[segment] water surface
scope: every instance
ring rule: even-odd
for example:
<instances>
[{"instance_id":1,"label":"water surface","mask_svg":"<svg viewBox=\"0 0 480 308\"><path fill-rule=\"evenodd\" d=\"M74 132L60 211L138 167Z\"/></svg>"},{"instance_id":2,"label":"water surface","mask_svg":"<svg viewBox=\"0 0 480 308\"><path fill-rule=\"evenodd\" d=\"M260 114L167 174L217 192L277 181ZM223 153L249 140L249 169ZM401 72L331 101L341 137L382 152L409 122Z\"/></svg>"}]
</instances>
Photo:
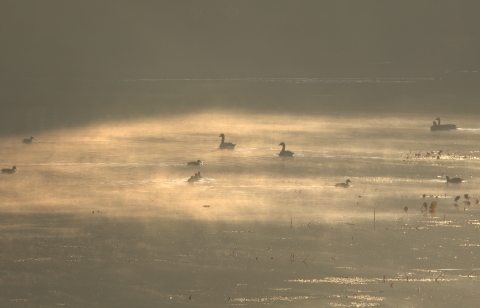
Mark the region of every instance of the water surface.
<instances>
[{"instance_id":1,"label":"water surface","mask_svg":"<svg viewBox=\"0 0 480 308\"><path fill-rule=\"evenodd\" d=\"M204 112L197 114L118 121L69 129L43 131L30 146L20 141L28 136L2 136L0 153L2 168L17 166L17 174L0 176L2 198L0 231L2 286L0 299L6 307L99 306L125 307L184 306L255 306L269 304L279 306L386 307L465 306L479 299L476 282L477 258L480 242L478 234L480 205L476 205L480 155L479 132L473 117L450 117L447 122L458 123L462 129L449 132L430 132L430 116L404 114L367 117L261 115ZM219 133L225 133L226 141L237 144L234 150L219 150ZM278 157L282 140L295 155L292 159ZM421 213L422 204L436 201L437 211ZM445 175L465 178L462 184L446 184ZM186 180L200 170L204 179L192 184ZM334 187L349 178L354 185L347 189ZM204 161L202 167L187 166L187 161Z\"/></svg>"}]
</instances>

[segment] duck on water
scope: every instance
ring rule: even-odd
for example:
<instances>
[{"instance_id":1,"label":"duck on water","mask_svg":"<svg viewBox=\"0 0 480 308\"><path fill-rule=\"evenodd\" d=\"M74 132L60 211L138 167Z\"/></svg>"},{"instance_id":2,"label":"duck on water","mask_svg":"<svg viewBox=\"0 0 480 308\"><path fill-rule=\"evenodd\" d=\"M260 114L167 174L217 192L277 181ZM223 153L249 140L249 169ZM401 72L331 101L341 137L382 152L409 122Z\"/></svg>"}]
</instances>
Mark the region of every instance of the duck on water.
<instances>
[{"instance_id":1,"label":"duck on water","mask_svg":"<svg viewBox=\"0 0 480 308\"><path fill-rule=\"evenodd\" d=\"M14 166L10 169L11 168L6 168L1 170L2 173L12 174L16 172L17 171L17 167L15 166Z\"/></svg>"},{"instance_id":2,"label":"duck on water","mask_svg":"<svg viewBox=\"0 0 480 308\"><path fill-rule=\"evenodd\" d=\"M187 165L192 166L198 166L203 165L203 162L200 160L196 160L198 161L188 162Z\"/></svg>"},{"instance_id":3,"label":"duck on water","mask_svg":"<svg viewBox=\"0 0 480 308\"><path fill-rule=\"evenodd\" d=\"M222 138L222 140L219 146L220 149L235 149L233 148L237 145L229 142L224 142L225 139L225 135L223 133L218 136Z\"/></svg>"},{"instance_id":4,"label":"duck on water","mask_svg":"<svg viewBox=\"0 0 480 308\"><path fill-rule=\"evenodd\" d=\"M449 178L449 176L446 176L447 184L450 183L460 183L464 180L463 179L456 177L458 178Z\"/></svg>"},{"instance_id":5,"label":"duck on water","mask_svg":"<svg viewBox=\"0 0 480 308\"><path fill-rule=\"evenodd\" d=\"M283 147L282 148L282 149L279 154L280 157L293 157L294 154L295 153L287 150L285 150L285 146L286 146L284 142L282 142L278 145Z\"/></svg>"},{"instance_id":6,"label":"duck on water","mask_svg":"<svg viewBox=\"0 0 480 308\"><path fill-rule=\"evenodd\" d=\"M350 179L347 179L345 183L339 183L335 184L335 187L347 188L350 187L350 183L352 183Z\"/></svg>"},{"instance_id":7,"label":"duck on water","mask_svg":"<svg viewBox=\"0 0 480 308\"><path fill-rule=\"evenodd\" d=\"M33 141L34 137L32 135L31 137L27 139L23 139L23 141L22 142L27 144L31 144Z\"/></svg>"},{"instance_id":8,"label":"duck on water","mask_svg":"<svg viewBox=\"0 0 480 308\"><path fill-rule=\"evenodd\" d=\"M438 125L436 121L433 121L433 125L430 127L431 131L448 130L454 130L458 128L458 125L454 124L441 124L440 122L440 118L438 117L439 118L434 119L438 121Z\"/></svg>"}]
</instances>

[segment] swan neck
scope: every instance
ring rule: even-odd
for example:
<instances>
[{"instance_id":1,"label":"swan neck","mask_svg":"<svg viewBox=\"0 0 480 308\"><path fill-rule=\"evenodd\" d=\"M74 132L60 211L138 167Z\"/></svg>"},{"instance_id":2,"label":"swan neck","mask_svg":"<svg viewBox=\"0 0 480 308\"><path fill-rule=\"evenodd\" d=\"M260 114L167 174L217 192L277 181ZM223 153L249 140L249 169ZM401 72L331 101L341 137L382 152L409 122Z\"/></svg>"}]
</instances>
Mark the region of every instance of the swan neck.
<instances>
[{"instance_id":1,"label":"swan neck","mask_svg":"<svg viewBox=\"0 0 480 308\"><path fill-rule=\"evenodd\" d=\"M224 142L225 137L223 135L222 134L221 139L222 137L221 144L225 143Z\"/></svg>"},{"instance_id":2,"label":"swan neck","mask_svg":"<svg viewBox=\"0 0 480 308\"><path fill-rule=\"evenodd\" d=\"M285 150L285 144L283 144L282 147L282 152L286 151Z\"/></svg>"}]
</instances>

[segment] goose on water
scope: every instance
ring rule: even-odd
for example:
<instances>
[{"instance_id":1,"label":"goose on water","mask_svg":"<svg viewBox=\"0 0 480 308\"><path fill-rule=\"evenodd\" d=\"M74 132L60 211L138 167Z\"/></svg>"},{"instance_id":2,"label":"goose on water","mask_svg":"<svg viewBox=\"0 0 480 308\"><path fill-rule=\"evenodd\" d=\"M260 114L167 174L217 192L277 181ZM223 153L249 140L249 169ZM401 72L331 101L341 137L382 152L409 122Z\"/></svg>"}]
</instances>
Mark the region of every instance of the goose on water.
<instances>
[{"instance_id":1,"label":"goose on water","mask_svg":"<svg viewBox=\"0 0 480 308\"><path fill-rule=\"evenodd\" d=\"M446 176L447 183L460 183L464 180L463 179L456 177L458 178L449 178L449 176Z\"/></svg>"},{"instance_id":2,"label":"goose on water","mask_svg":"<svg viewBox=\"0 0 480 308\"><path fill-rule=\"evenodd\" d=\"M31 137L27 139L23 139L23 141L21 142L28 144L32 143L34 138L32 135Z\"/></svg>"},{"instance_id":3,"label":"goose on water","mask_svg":"<svg viewBox=\"0 0 480 308\"><path fill-rule=\"evenodd\" d=\"M196 160L198 161L188 162L187 165L196 166L203 165L203 162L200 160Z\"/></svg>"},{"instance_id":4,"label":"goose on water","mask_svg":"<svg viewBox=\"0 0 480 308\"><path fill-rule=\"evenodd\" d=\"M222 138L222 140L219 146L220 149L234 149L234 148L236 144L235 144L228 142L224 142L225 138L225 135L223 133L218 136Z\"/></svg>"},{"instance_id":5,"label":"goose on water","mask_svg":"<svg viewBox=\"0 0 480 308\"><path fill-rule=\"evenodd\" d=\"M436 121L433 121L433 125L430 127L431 131L446 130L454 130L458 128L458 125L454 124L440 124L440 118L438 117L439 118L434 119L438 121L438 125Z\"/></svg>"},{"instance_id":6,"label":"goose on water","mask_svg":"<svg viewBox=\"0 0 480 308\"><path fill-rule=\"evenodd\" d=\"M1 172L4 173L11 174L16 172L17 171L17 167L15 166L14 165L11 169L9 168L2 169Z\"/></svg>"},{"instance_id":7,"label":"goose on water","mask_svg":"<svg viewBox=\"0 0 480 308\"><path fill-rule=\"evenodd\" d=\"M295 153L287 150L285 150L285 146L286 146L284 142L282 142L278 145L281 146L282 146L282 150L280 151L279 156L284 157L292 157L294 154Z\"/></svg>"},{"instance_id":8,"label":"goose on water","mask_svg":"<svg viewBox=\"0 0 480 308\"><path fill-rule=\"evenodd\" d=\"M339 187L346 188L350 187L350 183L352 183L350 179L347 179L345 183L339 183L335 184L335 187Z\"/></svg>"}]
</instances>

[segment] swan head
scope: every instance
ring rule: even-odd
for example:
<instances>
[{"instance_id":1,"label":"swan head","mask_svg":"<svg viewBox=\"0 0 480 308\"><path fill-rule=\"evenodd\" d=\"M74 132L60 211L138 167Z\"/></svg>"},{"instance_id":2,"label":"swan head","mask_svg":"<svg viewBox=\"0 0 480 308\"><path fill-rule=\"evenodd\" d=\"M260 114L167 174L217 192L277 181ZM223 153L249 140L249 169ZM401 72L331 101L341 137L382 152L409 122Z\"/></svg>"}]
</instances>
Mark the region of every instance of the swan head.
<instances>
[{"instance_id":1,"label":"swan head","mask_svg":"<svg viewBox=\"0 0 480 308\"><path fill-rule=\"evenodd\" d=\"M220 137L225 137L225 135L223 133L218 136Z\"/></svg>"},{"instance_id":2,"label":"swan head","mask_svg":"<svg viewBox=\"0 0 480 308\"><path fill-rule=\"evenodd\" d=\"M282 142L277 146L285 146L285 144L286 143Z\"/></svg>"},{"instance_id":3,"label":"swan head","mask_svg":"<svg viewBox=\"0 0 480 308\"><path fill-rule=\"evenodd\" d=\"M346 182L346 184L352 183L350 179L347 179Z\"/></svg>"},{"instance_id":4,"label":"swan head","mask_svg":"<svg viewBox=\"0 0 480 308\"><path fill-rule=\"evenodd\" d=\"M440 118L438 117L434 120L440 121Z\"/></svg>"},{"instance_id":5,"label":"swan head","mask_svg":"<svg viewBox=\"0 0 480 308\"><path fill-rule=\"evenodd\" d=\"M197 160L197 162L198 164L203 165L203 162L201 160Z\"/></svg>"},{"instance_id":6,"label":"swan head","mask_svg":"<svg viewBox=\"0 0 480 308\"><path fill-rule=\"evenodd\" d=\"M17 170L17 168L18 167L14 166L13 165L12 170Z\"/></svg>"}]
</instances>

